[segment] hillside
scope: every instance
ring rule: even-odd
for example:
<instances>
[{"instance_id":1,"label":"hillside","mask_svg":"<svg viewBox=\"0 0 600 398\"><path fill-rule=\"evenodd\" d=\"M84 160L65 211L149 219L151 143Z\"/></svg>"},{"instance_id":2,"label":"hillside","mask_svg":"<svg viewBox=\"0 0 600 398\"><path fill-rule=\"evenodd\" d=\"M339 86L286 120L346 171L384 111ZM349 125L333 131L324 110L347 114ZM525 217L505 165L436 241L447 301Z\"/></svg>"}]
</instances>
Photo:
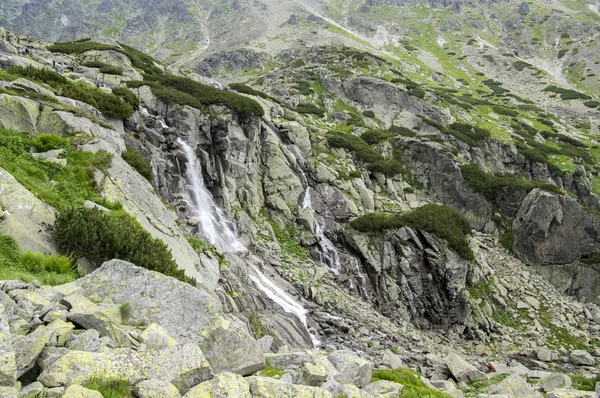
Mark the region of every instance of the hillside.
<instances>
[{"instance_id":1,"label":"hillside","mask_svg":"<svg viewBox=\"0 0 600 398\"><path fill-rule=\"evenodd\" d=\"M268 28L298 35L292 46L286 36L269 39L264 30L248 30L248 44L238 48L226 31L213 40L231 44L232 51L220 52L221 44L178 59L159 53L185 30L164 36L154 49L122 31L88 31L118 38L98 37L52 43L12 32L0 45L0 248L0 349L6 360L0 363L0 396L68 396L98 390L105 396L244 396L374 396L478 396L486 393L512 397L592 396L600 373L600 232L598 115L594 76L576 83L568 69L549 67L547 62L582 62L593 74L595 47L580 44L596 21L594 8L575 1L518 5L518 19L508 11L517 3L478 5L468 2L371 2L270 4L260 13L246 2L234 2L229 9L216 3L203 27L215 30L241 18L285 18L284 24L270 23ZM191 5L177 2L149 8L147 26L156 26L151 13L161 13L166 27L183 18ZM18 27L24 17L43 18L51 9L11 2L7 23ZM514 38L545 14L552 15L539 40ZM68 31L34 23L42 37L72 39ZM135 6L128 5L127 20L143 38L146 25L135 24ZM542 51L552 41L571 52L559 57L555 47ZM165 63L124 43L142 45ZM75 2L67 11L86 16ZM486 374L486 363L494 364L494 374ZM567 21L572 44L563 35Z\"/></svg>"}]
</instances>

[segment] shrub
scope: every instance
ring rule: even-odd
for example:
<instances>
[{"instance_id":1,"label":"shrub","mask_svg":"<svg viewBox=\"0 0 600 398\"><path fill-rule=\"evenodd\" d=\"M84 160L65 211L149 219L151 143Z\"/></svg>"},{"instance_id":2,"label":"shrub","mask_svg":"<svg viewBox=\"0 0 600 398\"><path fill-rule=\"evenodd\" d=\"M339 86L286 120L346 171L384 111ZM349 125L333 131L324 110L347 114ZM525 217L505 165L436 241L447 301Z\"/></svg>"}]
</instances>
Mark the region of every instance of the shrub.
<instances>
[{"instance_id":1,"label":"shrub","mask_svg":"<svg viewBox=\"0 0 600 398\"><path fill-rule=\"evenodd\" d=\"M350 224L352 228L362 232L381 232L388 229L397 229L405 226L410 227L434 234L438 237L447 241L450 248L454 250L462 257L468 260L473 260L474 256L468 244L466 236L471 231L471 227L468 221L456 211L446 206L433 204L428 204L406 213L389 214L381 213L373 213L364 215L353 220Z\"/></svg>"},{"instance_id":2,"label":"shrub","mask_svg":"<svg viewBox=\"0 0 600 398\"><path fill-rule=\"evenodd\" d=\"M271 97L265 93L261 91L255 89L243 83L231 83L230 85L229 83L229 88L238 92L261 97L266 99L270 99Z\"/></svg>"},{"instance_id":3,"label":"shrub","mask_svg":"<svg viewBox=\"0 0 600 398\"><path fill-rule=\"evenodd\" d=\"M139 99L137 95L132 91L125 87L120 86L112 89L112 93L120 97L134 109L139 108Z\"/></svg>"},{"instance_id":4,"label":"shrub","mask_svg":"<svg viewBox=\"0 0 600 398\"><path fill-rule=\"evenodd\" d=\"M560 95L562 100L579 99L586 100L590 100L591 98L590 96L580 92L574 90L562 88L554 85L550 85L541 91L548 92L552 92Z\"/></svg>"},{"instance_id":5,"label":"shrub","mask_svg":"<svg viewBox=\"0 0 600 398\"><path fill-rule=\"evenodd\" d=\"M69 144L68 140L64 137L53 134L42 134L35 137L31 140L31 145L35 147L36 150L40 152L44 152L55 149L64 148L68 148Z\"/></svg>"},{"instance_id":6,"label":"shrub","mask_svg":"<svg viewBox=\"0 0 600 398\"><path fill-rule=\"evenodd\" d=\"M514 117L519 115L519 112L502 106L497 106L497 105L492 107L493 111L501 115L504 115Z\"/></svg>"},{"instance_id":7,"label":"shrub","mask_svg":"<svg viewBox=\"0 0 600 398\"><path fill-rule=\"evenodd\" d=\"M124 70L120 67L115 66L99 61L91 60L84 63L84 67L85 66L96 68L99 68L99 72L102 73L116 75L122 75L123 71Z\"/></svg>"},{"instance_id":8,"label":"shrub","mask_svg":"<svg viewBox=\"0 0 600 398\"><path fill-rule=\"evenodd\" d=\"M385 380L400 384L404 386L398 398L448 398L448 395L442 392L429 388L421 378L420 374L409 369L401 368L390 370L377 370L372 373L372 381Z\"/></svg>"},{"instance_id":9,"label":"shrub","mask_svg":"<svg viewBox=\"0 0 600 398\"><path fill-rule=\"evenodd\" d=\"M89 382L82 386L88 389L97 391L101 393L103 398L127 398L131 397L129 381L124 379L120 380L105 379L101 376L93 376Z\"/></svg>"},{"instance_id":10,"label":"shrub","mask_svg":"<svg viewBox=\"0 0 600 398\"><path fill-rule=\"evenodd\" d=\"M299 244L297 240L297 232L295 228L291 226L287 226L285 230L281 228L275 223L271 221L271 225L276 238L281 248L282 252L286 253L301 260L305 260L308 258L305 249L301 246Z\"/></svg>"},{"instance_id":11,"label":"shrub","mask_svg":"<svg viewBox=\"0 0 600 398\"><path fill-rule=\"evenodd\" d=\"M325 110L315 105L306 103L300 103L293 109L297 112L303 114L313 114L322 117L325 115Z\"/></svg>"},{"instance_id":12,"label":"shrub","mask_svg":"<svg viewBox=\"0 0 600 398\"><path fill-rule=\"evenodd\" d=\"M156 88L161 86L170 90L158 90L159 94L167 94L169 98L173 102L183 105L189 105L197 107L204 105L220 104L228 107L240 113L243 118L249 118L251 115L264 116L264 111L260 104L252 99L230 91L226 91L207 85L200 83L188 78L167 74L146 75L144 79L155 83L153 91L157 96ZM196 105L192 105L188 103L181 103L178 99L189 102L191 97Z\"/></svg>"},{"instance_id":13,"label":"shrub","mask_svg":"<svg viewBox=\"0 0 600 398\"><path fill-rule=\"evenodd\" d=\"M371 145L377 144L381 142L386 141L393 137L393 135L390 131L380 130L368 130L363 133L360 137L367 143Z\"/></svg>"},{"instance_id":14,"label":"shrub","mask_svg":"<svg viewBox=\"0 0 600 398\"><path fill-rule=\"evenodd\" d=\"M476 126L471 125L466 123L459 122L455 122L443 130L442 132L446 133L451 134L458 138L464 142L472 146L479 146L482 142L491 137L491 133L486 129Z\"/></svg>"},{"instance_id":15,"label":"shrub","mask_svg":"<svg viewBox=\"0 0 600 398\"><path fill-rule=\"evenodd\" d=\"M417 136L416 132L408 128L401 126L396 126L392 125L388 130L393 134L411 138Z\"/></svg>"},{"instance_id":16,"label":"shrub","mask_svg":"<svg viewBox=\"0 0 600 398\"><path fill-rule=\"evenodd\" d=\"M362 114L366 117L370 118L374 118L375 116L375 115L374 111L370 110L364 110Z\"/></svg>"},{"instance_id":17,"label":"shrub","mask_svg":"<svg viewBox=\"0 0 600 398\"><path fill-rule=\"evenodd\" d=\"M595 377L586 377L582 375L574 374L569 374L572 381L572 387L577 390L584 391L595 391L596 383L600 383L600 375L596 375Z\"/></svg>"},{"instance_id":18,"label":"shrub","mask_svg":"<svg viewBox=\"0 0 600 398\"><path fill-rule=\"evenodd\" d=\"M525 179L511 174L495 174L487 173L482 170L475 164L468 164L460 167L462 175L466 182L478 192L482 193L487 199L493 202L496 200L496 196L500 193L512 193L520 190L524 190L528 192L536 188L542 189L557 193L561 193L560 189L554 185Z\"/></svg>"},{"instance_id":19,"label":"shrub","mask_svg":"<svg viewBox=\"0 0 600 398\"><path fill-rule=\"evenodd\" d=\"M193 280L185 275L183 271L178 269L167 246L159 239L154 238L138 224L136 220L126 215L122 216L111 215L95 208L80 207L64 209L60 212L52 229L53 236L59 247L71 258L85 257L94 264L98 266L110 259L117 258L131 262L141 267L168 275L193 285Z\"/></svg>"},{"instance_id":20,"label":"shrub","mask_svg":"<svg viewBox=\"0 0 600 398\"><path fill-rule=\"evenodd\" d=\"M143 153L137 150L130 145L126 144L126 150L121 155L124 160L146 179L150 182L152 179L152 172L151 161L144 156Z\"/></svg>"},{"instance_id":21,"label":"shrub","mask_svg":"<svg viewBox=\"0 0 600 398\"><path fill-rule=\"evenodd\" d=\"M595 100L589 100L591 101L586 101L585 100L584 105L590 108L598 108L596 107L600 106L600 102Z\"/></svg>"}]
</instances>

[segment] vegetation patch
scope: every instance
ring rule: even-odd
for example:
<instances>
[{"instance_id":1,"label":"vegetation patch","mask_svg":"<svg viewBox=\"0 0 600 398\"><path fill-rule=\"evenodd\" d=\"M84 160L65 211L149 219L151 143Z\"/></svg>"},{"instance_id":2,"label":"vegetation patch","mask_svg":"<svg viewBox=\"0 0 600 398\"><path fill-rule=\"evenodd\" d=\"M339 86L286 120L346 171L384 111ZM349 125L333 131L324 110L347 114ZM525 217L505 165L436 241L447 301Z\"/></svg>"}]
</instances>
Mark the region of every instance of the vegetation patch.
<instances>
[{"instance_id":1,"label":"vegetation patch","mask_svg":"<svg viewBox=\"0 0 600 398\"><path fill-rule=\"evenodd\" d=\"M528 192L536 188L542 189L556 193L562 193L559 188L551 184L533 181L510 174L494 174L485 172L474 164L469 164L460 166L463 177L468 184L476 191L484 195L490 202L495 202L497 195L502 194L513 193L520 190L524 190Z\"/></svg>"},{"instance_id":2,"label":"vegetation patch","mask_svg":"<svg viewBox=\"0 0 600 398\"><path fill-rule=\"evenodd\" d=\"M135 219L121 212L109 213L93 208L80 207L76 208L71 207L63 210L59 214L52 229L53 237L60 248L71 258L85 257L96 266L100 266L103 262L116 258L131 262L138 266L174 277L182 281L195 285L194 281L178 268L167 246L159 239L154 238L138 224Z\"/></svg>"},{"instance_id":3,"label":"vegetation patch","mask_svg":"<svg viewBox=\"0 0 600 398\"><path fill-rule=\"evenodd\" d=\"M104 398L128 398L132 397L128 380L115 380L105 379L99 376L94 376L89 382L84 384L83 387L100 392Z\"/></svg>"},{"instance_id":4,"label":"vegetation patch","mask_svg":"<svg viewBox=\"0 0 600 398\"><path fill-rule=\"evenodd\" d=\"M83 63L84 66L95 68L99 68L99 72L102 73L116 75L122 75L123 71L123 69L100 61L94 60L90 60Z\"/></svg>"},{"instance_id":5,"label":"vegetation patch","mask_svg":"<svg viewBox=\"0 0 600 398\"><path fill-rule=\"evenodd\" d=\"M299 103L293 110L301 114L313 114L319 117L323 117L325 114L325 110L315 105L307 103Z\"/></svg>"},{"instance_id":6,"label":"vegetation patch","mask_svg":"<svg viewBox=\"0 0 600 398\"><path fill-rule=\"evenodd\" d=\"M568 374L572 382L572 388L582 391L595 391L596 383L600 382L600 375L593 377L586 377L582 375L576 374Z\"/></svg>"},{"instance_id":7,"label":"vegetation patch","mask_svg":"<svg viewBox=\"0 0 600 398\"><path fill-rule=\"evenodd\" d=\"M58 285L71 282L79 277L69 257L62 256L46 255L41 253L27 252L21 254L14 239L10 236L0 234L0 280L20 280L28 283L34 280L38 281L44 285Z\"/></svg>"},{"instance_id":8,"label":"vegetation patch","mask_svg":"<svg viewBox=\"0 0 600 398\"><path fill-rule=\"evenodd\" d=\"M450 248L454 250L462 257L468 260L474 260L474 255L470 248L466 237L471 231L471 225L461 214L447 206L434 204L428 204L406 213L386 214L388 213L373 213L364 215L353 220L350 224L352 228L362 232L380 232L390 229L397 229L406 226L425 231L447 241Z\"/></svg>"},{"instance_id":9,"label":"vegetation patch","mask_svg":"<svg viewBox=\"0 0 600 398\"><path fill-rule=\"evenodd\" d=\"M288 226L284 229L280 228L275 222L270 222L274 233L282 251L283 252L289 255L297 258L304 261L307 260L308 257L304 248L299 245L297 238L297 230L292 226Z\"/></svg>"},{"instance_id":10,"label":"vegetation patch","mask_svg":"<svg viewBox=\"0 0 600 398\"><path fill-rule=\"evenodd\" d=\"M121 155L126 162L146 179L151 182L152 178L152 170L151 163L150 159L146 158L141 151L138 150L126 143L126 150Z\"/></svg>"},{"instance_id":11,"label":"vegetation patch","mask_svg":"<svg viewBox=\"0 0 600 398\"><path fill-rule=\"evenodd\" d=\"M328 143L331 147L338 148L344 148L353 152L357 158L365 164L368 170L372 172L380 172L389 175L396 175L403 172L403 165L400 159L399 153L395 153L393 159L387 159L377 152L363 139L352 134L336 131L332 131L327 136ZM376 140L386 133L373 133L369 139Z\"/></svg>"},{"instance_id":12,"label":"vegetation patch","mask_svg":"<svg viewBox=\"0 0 600 398\"><path fill-rule=\"evenodd\" d=\"M467 387L461 388L462 391L468 394L474 396L480 393L484 393L491 386L499 383L511 375L507 373L503 374L500 374L488 379L478 381L470 382Z\"/></svg>"},{"instance_id":13,"label":"vegetation patch","mask_svg":"<svg viewBox=\"0 0 600 398\"><path fill-rule=\"evenodd\" d=\"M255 89L243 83L231 83L230 85L229 83L229 88L238 92L246 94L253 95L266 99L272 99L269 95L261 91Z\"/></svg>"},{"instance_id":14,"label":"vegetation patch","mask_svg":"<svg viewBox=\"0 0 600 398\"><path fill-rule=\"evenodd\" d=\"M23 67L18 66L9 68L8 73L19 76L35 81L47 84L53 88L59 95L74 99L88 104L96 108L108 117L119 118L126 118L131 116L134 110L132 106L117 95L107 93L100 89L88 85L82 82L74 82L59 74L49 69L38 69L31 66Z\"/></svg>"},{"instance_id":15,"label":"vegetation patch","mask_svg":"<svg viewBox=\"0 0 600 398\"><path fill-rule=\"evenodd\" d=\"M554 85L550 85L543 90L542 91L546 92L550 92L560 94L561 99L565 100L578 99L585 100L589 100L592 98L588 95L571 89L562 88Z\"/></svg>"},{"instance_id":16,"label":"vegetation patch","mask_svg":"<svg viewBox=\"0 0 600 398\"><path fill-rule=\"evenodd\" d=\"M404 386L398 398L448 398L448 395L439 391L434 390L428 387L421 378L420 374L409 369L403 368L399 368L391 370L377 370L372 373L372 381L385 380L401 384Z\"/></svg>"},{"instance_id":17,"label":"vegetation patch","mask_svg":"<svg viewBox=\"0 0 600 398\"><path fill-rule=\"evenodd\" d=\"M549 312L549 307L541 303L539 313L539 322L546 331L550 333L546 340L546 344L551 348L557 349L561 347L568 349L581 349L588 350L589 347L586 343L586 339L581 337L575 337L570 331L565 328L555 324Z\"/></svg>"}]
</instances>

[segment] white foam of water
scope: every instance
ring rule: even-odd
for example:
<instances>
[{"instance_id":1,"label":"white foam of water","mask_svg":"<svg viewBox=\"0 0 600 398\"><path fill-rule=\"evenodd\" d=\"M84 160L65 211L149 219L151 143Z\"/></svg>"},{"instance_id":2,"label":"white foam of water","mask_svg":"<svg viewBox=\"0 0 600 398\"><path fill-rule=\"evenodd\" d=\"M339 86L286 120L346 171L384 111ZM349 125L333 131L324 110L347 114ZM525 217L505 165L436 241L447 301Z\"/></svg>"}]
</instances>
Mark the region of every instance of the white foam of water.
<instances>
[{"instance_id":1,"label":"white foam of water","mask_svg":"<svg viewBox=\"0 0 600 398\"><path fill-rule=\"evenodd\" d=\"M201 166L193 149L181 139L177 139L179 144L186 156L186 176L188 181L190 194L193 204L191 215L199 220L199 228L202 233L210 242L224 252L233 253L242 252L247 250L245 246L238 241L234 233L233 224L227 218L222 210L215 204L211 194L205 187L203 179Z\"/></svg>"}]
</instances>

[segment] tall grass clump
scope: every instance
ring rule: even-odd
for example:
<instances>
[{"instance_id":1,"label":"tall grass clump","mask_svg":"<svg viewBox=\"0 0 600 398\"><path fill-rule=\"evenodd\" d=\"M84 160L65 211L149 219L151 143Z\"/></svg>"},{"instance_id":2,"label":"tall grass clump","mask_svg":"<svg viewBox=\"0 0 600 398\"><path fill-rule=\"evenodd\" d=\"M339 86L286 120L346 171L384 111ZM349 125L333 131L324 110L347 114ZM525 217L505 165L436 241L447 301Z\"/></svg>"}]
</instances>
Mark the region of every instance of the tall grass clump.
<instances>
[{"instance_id":1,"label":"tall grass clump","mask_svg":"<svg viewBox=\"0 0 600 398\"><path fill-rule=\"evenodd\" d=\"M432 389L428 387L421 378L420 374L409 369L403 368L398 368L391 370L377 370L372 373L372 381L385 380L400 384L404 386L400 393L399 398L450 398L447 394Z\"/></svg>"}]
</instances>

